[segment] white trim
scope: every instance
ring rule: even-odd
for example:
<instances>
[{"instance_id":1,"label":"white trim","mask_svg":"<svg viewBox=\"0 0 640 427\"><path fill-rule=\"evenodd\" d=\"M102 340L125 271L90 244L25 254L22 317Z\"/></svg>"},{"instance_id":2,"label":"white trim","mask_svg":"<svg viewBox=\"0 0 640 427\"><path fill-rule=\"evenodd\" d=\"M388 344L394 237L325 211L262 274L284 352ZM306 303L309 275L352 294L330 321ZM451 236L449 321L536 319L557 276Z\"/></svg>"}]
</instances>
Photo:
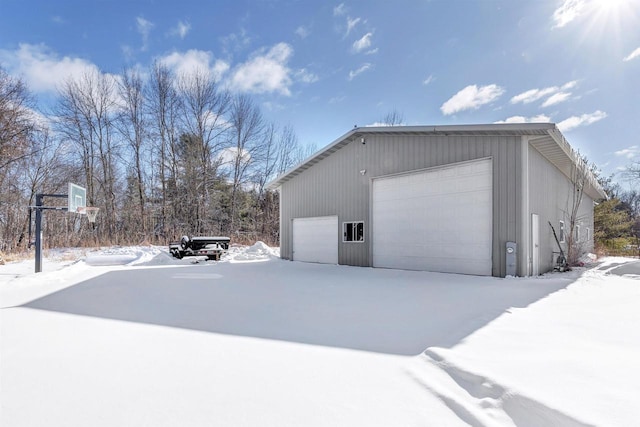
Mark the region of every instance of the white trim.
<instances>
[{"instance_id":1,"label":"white trim","mask_svg":"<svg viewBox=\"0 0 640 427\"><path fill-rule=\"evenodd\" d=\"M531 240L530 244L531 258L531 276L536 276L540 274L540 230L539 215L535 213L531 213ZM534 222L534 216L536 220ZM535 235L537 231L537 236Z\"/></svg>"},{"instance_id":2,"label":"white trim","mask_svg":"<svg viewBox=\"0 0 640 427\"><path fill-rule=\"evenodd\" d=\"M520 237L521 241L519 245L521 252L517 262L525 262L521 269L522 274L526 276L534 274L533 267L533 259L531 237L530 233L531 225L530 199L529 172L529 136L522 136L521 141L521 186L520 190L521 204L521 230Z\"/></svg>"}]
</instances>

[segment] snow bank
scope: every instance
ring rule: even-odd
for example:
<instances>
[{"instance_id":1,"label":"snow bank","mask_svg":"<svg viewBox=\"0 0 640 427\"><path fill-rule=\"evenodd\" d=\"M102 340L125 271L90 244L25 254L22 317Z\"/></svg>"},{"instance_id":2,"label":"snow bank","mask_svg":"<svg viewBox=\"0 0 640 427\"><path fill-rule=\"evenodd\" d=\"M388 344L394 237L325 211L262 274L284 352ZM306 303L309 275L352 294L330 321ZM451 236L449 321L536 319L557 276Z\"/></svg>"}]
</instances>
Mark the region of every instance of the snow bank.
<instances>
[{"instance_id":1,"label":"snow bank","mask_svg":"<svg viewBox=\"0 0 640 427\"><path fill-rule=\"evenodd\" d=\"M158 247L150 246L148 247L111 247L89 252L86 256L84 260L88 265L98 266L115 265L143 265L154 264L153 260L164 252Z\"/></svg>"},{"instance_id":2,"label":"snow bank","mask_svg":"<svg viewBox=\"0 0 640 427\"><path fill-rule=\"evenodd\" d=\"M231 247L228 254L227 259L231 262L239 262L266 261L275 258L279 258L279 249L274 249L266 245L265 243L258 241L253 246L241 248L235 247Z\"/></svg>"},{"instance_id":3,"label":"snow bank","mask_svg":"<svg viewBox=\"0 0 640 427\"><path fill-rule=\"evenodd\" d=\"M438 394L460 394L467 397L454 399L458 406L463 406L465 414L482 425L554 426L619 426L635 424L640 415L636 397L640 395L640 371L635 367L640 359L640 340L635 325L640 324L640 315L637 309L640 299L640 281L607 274L611 269L630 262L627 258L606 260L596 267L582 272L575 282L524 309L511 309L452 348L430 348L420 357L422 364L413 373ZM433 385L433 367L437 368L448 382L445 392L437 390L438 381ZM489 415L500 421L496 424L482 424L483 417ZM563 274L549 274L547 280L562 279Z\"/></svg>"}]
</instances>

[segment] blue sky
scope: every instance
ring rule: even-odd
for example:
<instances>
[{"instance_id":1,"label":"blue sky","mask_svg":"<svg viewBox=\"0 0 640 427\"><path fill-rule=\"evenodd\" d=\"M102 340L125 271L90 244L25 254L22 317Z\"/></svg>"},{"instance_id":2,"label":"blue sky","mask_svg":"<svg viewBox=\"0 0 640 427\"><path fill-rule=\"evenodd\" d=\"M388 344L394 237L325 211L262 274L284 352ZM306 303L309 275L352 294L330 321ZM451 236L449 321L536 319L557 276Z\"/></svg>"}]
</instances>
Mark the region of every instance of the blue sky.
<instances>
[{"instance_id":1,"label":"blue sky","mask_svg":"<svg viewBox=\"0 0 640 427\"><path fill-rule=\"evenodd\" d=\"M267 118L280 125L291 124L302 143L323 147L355 126L373 125L394 109L402 115L404 125L426 125L537 121L556 122L571 145L597 164L607 176L640 159L640 0L378 0L362 1L264 0L170 1L157 0L0 0L0 64L11 74L23 78L44 106L54 98L56 85L90 67L105 73L119 73L127 66L146 70L155 59L165 62L178 72L197 67L207 67L234 93L251 93Z\"/></svg>"}]
</instances>

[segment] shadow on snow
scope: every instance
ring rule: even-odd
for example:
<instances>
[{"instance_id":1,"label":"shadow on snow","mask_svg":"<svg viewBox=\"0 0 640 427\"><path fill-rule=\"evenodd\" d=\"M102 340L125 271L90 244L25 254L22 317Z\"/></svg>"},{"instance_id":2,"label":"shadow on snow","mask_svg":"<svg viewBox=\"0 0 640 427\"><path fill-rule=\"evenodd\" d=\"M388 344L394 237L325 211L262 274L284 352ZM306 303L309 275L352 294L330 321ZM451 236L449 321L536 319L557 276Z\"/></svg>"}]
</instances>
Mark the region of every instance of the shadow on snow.
<instances>
[{"instance_id":1,"label":"shadow on snow","mask_svg":"<svg viewBox=\"0 0 640 427\"><path fill-rule=\"evenodd\" d=\"M173 268L144 268L110 272L33 301L22 307L217 333L401 355L416 355L433 346L450 348L512 307L524 307L570 284L572 280L506 280L494 278L395 270L323 265L281 261L235 264L225 263Z\"/></svg>"}]
</instances>

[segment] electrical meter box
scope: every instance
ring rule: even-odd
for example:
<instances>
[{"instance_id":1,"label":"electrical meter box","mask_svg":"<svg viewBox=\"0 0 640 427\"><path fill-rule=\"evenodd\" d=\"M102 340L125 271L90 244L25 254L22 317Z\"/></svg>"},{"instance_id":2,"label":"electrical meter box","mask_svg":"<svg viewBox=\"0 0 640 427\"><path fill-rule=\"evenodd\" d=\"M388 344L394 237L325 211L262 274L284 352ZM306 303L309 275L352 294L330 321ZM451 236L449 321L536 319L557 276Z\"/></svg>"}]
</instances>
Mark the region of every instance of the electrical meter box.
<instances>
[{"instance_id":1,"label":"electrical meter box","mask_svg":"<svg viewBox=\"0 0 640 427\"><path fill-rule=\"evenodd\" d=\"M517 272L517 244L514 242L506 242L506 276L516 276Z\"/></svg>"}]
</instances>

